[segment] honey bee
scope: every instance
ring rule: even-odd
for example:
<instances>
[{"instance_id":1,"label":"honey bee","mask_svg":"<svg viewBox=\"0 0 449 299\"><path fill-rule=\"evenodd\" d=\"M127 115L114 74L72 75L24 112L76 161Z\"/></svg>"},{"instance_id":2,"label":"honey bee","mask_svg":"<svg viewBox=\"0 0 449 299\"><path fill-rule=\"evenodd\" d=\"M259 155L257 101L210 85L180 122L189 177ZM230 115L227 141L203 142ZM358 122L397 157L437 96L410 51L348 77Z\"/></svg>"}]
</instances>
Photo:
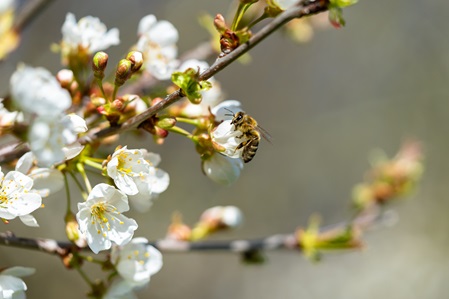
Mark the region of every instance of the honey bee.
<instances>
[{"instance_id":1,"label":"honey bee","mask_svg":"<svg viewBox=\"0 0 449 299\"><path fill-rule=\"evenodd\" d=\"M236 151L243 148L242 153L242 158L245 163L250 162L254 157L258 149L259 143L262 135L265 139L269 140L269 134L258 125L256 120L244 112L240 111L232 114L233 118L231 122L234 126L236 131L239 131L243 134L237 137L240 138L244 137L249 138L242 142L236 147Z\"/></svg>"}]
</instances>

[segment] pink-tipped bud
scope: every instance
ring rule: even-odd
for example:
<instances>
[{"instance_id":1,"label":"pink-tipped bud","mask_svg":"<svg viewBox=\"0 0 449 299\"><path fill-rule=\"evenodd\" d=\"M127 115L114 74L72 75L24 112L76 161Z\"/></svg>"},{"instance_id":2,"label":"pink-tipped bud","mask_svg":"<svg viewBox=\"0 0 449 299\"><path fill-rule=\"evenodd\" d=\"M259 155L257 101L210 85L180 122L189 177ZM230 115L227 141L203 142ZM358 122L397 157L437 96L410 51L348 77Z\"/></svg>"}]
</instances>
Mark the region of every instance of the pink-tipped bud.
<instances>
[{"instance_id":1,"label":"pink-tipped bud","mask_svg":"<svg viewBox=\"0 0 449 299\"><path fill-rule=\"evenodd\" d=\"M217 30L220 34L223 34L228 28L227 26L224 18L223 15L219 14L218 13L214 19L214 25Z\"/></svg>"},{"instance_id":2,"label":"pink-tipped bud","mask_svg":"<svg viewBox=\"0 0 449 299\"><path fill-rule=\"evenodd\" d=\"M127 60L131 61L132 65L131 70L133 73L139 71L143 64L143 56L141 52L136 51L132 51L130 52L129 52L126 58Z\"/></svg>"},{"instance_id":3,"label":"pink-tipped bud","mask_svg":"<svg viewBox=\"0 0 449 299\"><path fill-rule=\"evenodd\" d=\"M131 69L132 69L132 62L126 59L121 59L123 60L120 60L117 66L116 72L115 83L116 86L120 86L124 84L130 77L132 73Z\"/></svg>"},{"instance_id":4,"label":"pink-tipped bud","mask_svg":"<svg viewBox=\"0 0 449 299\"><path fill-rule=\"evenodd\" d=\"M62 87L66 89L70 89L71 83L73 82L74 78L73 72L70 70L66 69L62 69L57 73L56 77Z\"/></svg>"}]
</instances>

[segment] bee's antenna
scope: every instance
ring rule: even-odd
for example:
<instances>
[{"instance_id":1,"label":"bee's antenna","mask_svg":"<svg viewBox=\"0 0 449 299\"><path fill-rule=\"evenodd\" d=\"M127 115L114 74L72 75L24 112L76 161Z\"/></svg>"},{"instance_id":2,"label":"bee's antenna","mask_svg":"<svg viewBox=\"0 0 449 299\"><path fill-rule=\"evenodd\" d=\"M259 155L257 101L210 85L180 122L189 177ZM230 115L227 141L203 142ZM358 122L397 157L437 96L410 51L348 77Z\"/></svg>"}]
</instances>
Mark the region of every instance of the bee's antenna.
<instances>
[{"instance_id":1,"label":"bee's antenna","mask_svg":"<svg viewBox=\"0 0 449 299\"><path fill-rule=\"evenodd\" d=\"M234 118L235 115L232 110L231 110L227 108L222 108L230 112L232 113L230 114L225 114L225 116L233 116Z\"/></svg>"}]
</instances>

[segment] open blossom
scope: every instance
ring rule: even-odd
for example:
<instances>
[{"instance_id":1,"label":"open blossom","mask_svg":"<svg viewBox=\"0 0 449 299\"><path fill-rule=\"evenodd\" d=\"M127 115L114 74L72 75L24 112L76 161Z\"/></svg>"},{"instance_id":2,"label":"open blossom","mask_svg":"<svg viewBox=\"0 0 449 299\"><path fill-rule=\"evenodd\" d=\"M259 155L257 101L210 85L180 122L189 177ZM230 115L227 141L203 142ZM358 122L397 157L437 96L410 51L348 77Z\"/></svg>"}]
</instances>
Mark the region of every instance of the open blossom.
<instances>
[{"instance_id":1,"label":"open blossom","mask_svg":"<svg viewBox=\"0 0 449 299\"><path fill-rule=\"evenodd\" d=\"M238 130L236 130L234 124L231 124L232 119L234 113L241 111L240 102L234 100L230 100L221 103L212 109L212 113L216 116L216 121L222 121L217 127L212 130L211 135L212 141L217 149L220 153L231 158L240 158L241 156L242 149L237 150L237 146L241 143L248 139L246 136L242 136L242 133Z\"/></svg>"},{"instance_id":2,"label":"open blossom","mask_svg":"<svg viewBox=\"0 0 449 299\"><path fill-rule=\"evenodd\" d=\"M129 210L128 199L125 193L107 184L102 183L95 186L90 193L86 201L82 203L78 203L78 212L76 215L80 230L86 237L88 245L94 253L111 248L113 242L118 245L125 245L132 239L134 232L138 226L135 220L121 214Z\"/></svg>"},{"instance_id":3,"label":"open blossom","mask_svg":"<svg viewBox=\"0 0 449 299\"><path fill-rule=\"evenodd\" d=\"M177 58L177 48L176 44L178 40L178 30L169 22L164 20L158 21L154 15L147 15L139 21L138 31L139 39L136 46L137 50L143 53L145 59L147 71L151 73L155 77L160 80L165 80L170 79L172 72L175 71L179 64Z\"/></svg>"},{"instance_id":4,"label":"open blossom","mask_svg":"<svg viewBox=\"0 0 449 299\"><path fill-rule=\"evenodd\" d=\"M107 31L107 27L96 17L88 16L82 18L77 22L73 13L67 13L66 18L61 30L63 35L62 46L64 52L72 52L70 51L78 52L80 48L86 51L90 54L92 54L98 51L107 49L111 46L120 44L119 35L119 31L116 27Z\"/></svg>"},{"instance_id":5,"label":"open blossom","mask_svg":"<svg viewBox=\"0 0 449 299\"><path fill-rule=\"evenodd\" d=\"M56 163L62 162L66 159L71 159L80 153L83 148L80 144L76 142L77 136L80 133L87 131L87 127L85 121L80 117L74 114L60 116L51 118L45 117L37 117L33 122L30 129L28 138L29 138L30 147L35 156L38 161L39 165L46 166L50 166Z\"/></svg>"},{"instance_id":6,"label":"open blossom","mask_svg":"<svg viewBox=\"0 0 449 299\"><path fill-rule=\"evenodd\" d=\"M35 192L31 192L33 185L33 180L29 177L17 171L11 171L4 175L0 168L0 218L10 220L19 217L26 217L41 206L42 200L41 196Z\"/></svg>"},{"instance_id":7,"label":"open blossom","mask_svg":"<svg viewBox=\"0 0 449 299\"><path fill-rule=\"evenodd\" d=\"M148 244L148 240L144 238L135 238L129 243L121 247L116 246L112 248L111 257L111 261L115 266L120 276L129 284L135 287L140 287L149 283L151 276L157 273L161 269L163 264L162 259L162 253L154 247Z\"/></svg>"},{"instance_id":8,"label":"open blossom","mask_svg":"<svg viewBox=\"0 0 449 299\"><path fill-rule=\"evenodd\" d=\"M14 299L25 298L25 292L27 288L26 284L18 277L23 277L28 276L34 274L35 270L36 269L24 267L12 267L4 270L0 272L0 299Z\"/></svg>"},{"instance_id":9,"label":"open blossom","mask_svg":"<svg viewBox=\"0 0 449 299\"><path fill-rule=\"evenodd\" d=\"M23 155L17 162L15 170L29 176L33 181L33 187L32 191L37 193L43 198L47 197L51 194L56 193L64 187L64 178L62 174L59 170L52 168L38 168L33 166L37 162L32 152L28 152Z\"/></svg>"},{"instance_id":10,"label":"open blossom","mask_svg":"<svg viewBox=\"0 0 449 299\"><path fill-rule=\"evenodd\" d=\"M60 114L70 107L72 101L69 92L61 87L59 83L53 75L47 70L43 68L35 68L21 65L13 74L10 81L11 93L14 105L18 107L19 110L31 114L35 114L39 116L52 118Z\"/></svg>"},{"instance_id":11,"label":"open blossom","mask_svg":"<svg viewBox=\"0 0 449 299\"><path fill-rule=\"evenodd\" d=\"M156 154L147 152L145 149L128 149L126 146L116 151L115 151L107 165L107 174L111 177L118 188L126 194L128 194L131 203L138 211L143 212L147 211L152 206L152 200L159 194L165 191L169 184L169 175L163 170L156 168L160 161L160 156Z\"/></svg>"}]
</instances>

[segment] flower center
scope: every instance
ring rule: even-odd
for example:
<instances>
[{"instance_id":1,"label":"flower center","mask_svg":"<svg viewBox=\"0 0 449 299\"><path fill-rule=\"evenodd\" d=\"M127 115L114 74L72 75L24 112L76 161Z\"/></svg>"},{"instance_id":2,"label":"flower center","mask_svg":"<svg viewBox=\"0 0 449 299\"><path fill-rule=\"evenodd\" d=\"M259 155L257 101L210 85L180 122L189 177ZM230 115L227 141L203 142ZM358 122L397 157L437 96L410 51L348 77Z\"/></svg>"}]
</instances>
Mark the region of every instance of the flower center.
<instances>
[{"instance_id":1,"label":"flower center","mask_svg":"<svg viewBox=\"0 0 449 299\"><path fill-rule=\"evenodd\" d=\"M128 155L126 152L122 152L117 156L118 162L117 169L120 171L128 174L132 172L132 168L130 167L125 167L128 165L126 165L128 161L132 160L130 157L128 160Z\"/></svg>"}]
</instances>

